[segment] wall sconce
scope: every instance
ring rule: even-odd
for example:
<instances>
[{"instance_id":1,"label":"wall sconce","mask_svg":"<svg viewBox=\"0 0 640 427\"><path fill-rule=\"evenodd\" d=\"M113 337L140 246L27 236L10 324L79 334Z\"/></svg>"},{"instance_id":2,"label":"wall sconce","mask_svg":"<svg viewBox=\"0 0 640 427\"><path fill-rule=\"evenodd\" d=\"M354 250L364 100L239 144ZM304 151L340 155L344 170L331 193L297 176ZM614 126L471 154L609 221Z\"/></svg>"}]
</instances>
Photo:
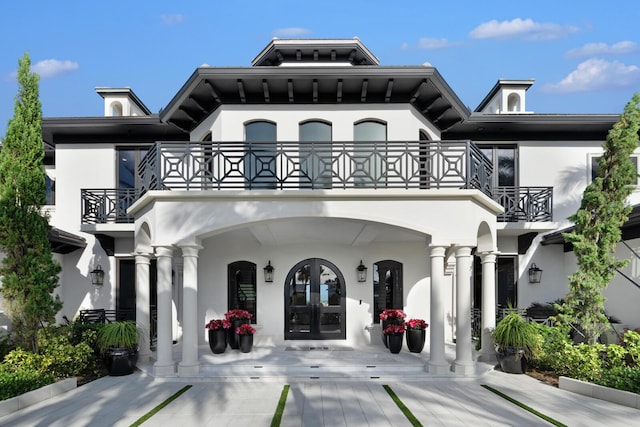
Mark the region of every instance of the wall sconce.
<instances>
[{"instance_id":1,"label":"wall sconce","mask_svg":"<svg viewBox=\"0 0 640 427\"><path fill-rule=\"evenodd\" d=\"M91 283L96 286L102 286L104 282L104 272L102 269L101 265L98 264L95 269L90 272L91 278Z\"/></svg>"},{"instance_id":2,"label":"wall sconce","mask_svg":"<svg viewBox=\"0 0 640 427\"><path fill-rule=\"evenodd\" d=\"M269 259L268 265L264 267L264 278L265 282L269 283L273 282L273 276L274 268L271 264Z\"/></svg>"},{"instance_id":3,"label":"wall sconce","mask_svg":"<svg viewBox=\"0 0 640 427\"><path fill-rule=\"evenodd\" d=\"M357 278L358 282L366 282L367 274L367 267L363 265L363 263L361 259L359 266L357 268Z\"/></svg>"},{"instance_id":4,"label":"wall sconce","mask_svg":"<svg viewBox=\"0 0 640 427\"><path fill-rule=\"evenodd\" d=\"M535 263L532 263L528 271L529 279L529 283L540 283L543 270L538 268Z\"/></svg>"}]
</instances>

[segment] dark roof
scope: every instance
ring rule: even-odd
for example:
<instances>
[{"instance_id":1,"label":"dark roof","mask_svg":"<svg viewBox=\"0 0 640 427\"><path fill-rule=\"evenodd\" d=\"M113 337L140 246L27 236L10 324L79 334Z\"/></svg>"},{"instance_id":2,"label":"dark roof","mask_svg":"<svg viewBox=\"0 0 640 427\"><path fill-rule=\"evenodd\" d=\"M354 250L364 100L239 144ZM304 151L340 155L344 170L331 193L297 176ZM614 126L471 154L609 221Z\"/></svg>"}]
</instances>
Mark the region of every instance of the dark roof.
<instances>
[{"instance_id":1,"label":"dark roof","mask_svg":"<svg viewBox=\"0 0 640 427\"><path fill-rule=\"evenodd\" d=\"M376 104L408 103L414 106L422 115L441 129L445 129L466 119L471 114L435 68L427 66L397 67L363 66L312 66L274 67L260 66L235 68L229 67L204 67L196 69L165 109L160 112L160 120L169 122L186 131L190 131L223 104L247 105L270 104Z\"/></svg>"},{"instance_id":2,"label":"dark roof","mask_svg":"<svg viewBox=\"0 0 640 427\"><path fill-rule=\"evenodd\" d=\"M355 39L274 39L252 60L252 66L277 66L283 63L306 63L310 62L317 63L348 63L352 65L379 65L379 60L355 37Z\"/></svg>"},{"instance_id":3,"label":"dark roof","mask_svg":"<svg viewBox=\"0 0 640 427\"><path fill-rule=\"evenodd\" d=\"M150 143L160 140L189 140L189 135L182 130L170 124L161 122L157 115L150 116L86 117L52 118L44 118L42 122L43 138L47 144L52 145L59 143L78 143L109 142L122 144L127 143Z\"/></svg>"},{"instance_id":4,"label":"dark roof","mask_svg":"<svg viewBox=\"0 0 640 427\"><path fill-rule=\"evenodd\" d=\"M605 140L608 132L618 120L620 116L613 114L488 114L472 113L467 120L452 127L442 134L442 139L454 140L463 139L502 141L508 141L529 139L544 140Z\"/></svg>"},{"instance_id":5,"label":"dark roof","mask_svg":"<svg viewBox=\"0 0 640 427\"><path fill-rule=\"evenodd\" d=\"M640 233L640 204L632 205L632 210L628 217L628 219L621 228L623 241L639 237ZM560 244L564 244L566 243L562 234L572 232L575 230L575 225L573 225L560 230L549 233L543 236L541 242L542 245Z\"/></svg>"},{"instance_id":6,"label":"dark roof","mask_svg":"<svg viewBox=\"0 0 640 427\"><path fill-rule=\"evenodd\" d=\"M83 238L68 232L52 227L48 233L48 238L53 252L57 253L66 254L76 250L86 247L86 240Z\"/></svg>"}]
</instances>

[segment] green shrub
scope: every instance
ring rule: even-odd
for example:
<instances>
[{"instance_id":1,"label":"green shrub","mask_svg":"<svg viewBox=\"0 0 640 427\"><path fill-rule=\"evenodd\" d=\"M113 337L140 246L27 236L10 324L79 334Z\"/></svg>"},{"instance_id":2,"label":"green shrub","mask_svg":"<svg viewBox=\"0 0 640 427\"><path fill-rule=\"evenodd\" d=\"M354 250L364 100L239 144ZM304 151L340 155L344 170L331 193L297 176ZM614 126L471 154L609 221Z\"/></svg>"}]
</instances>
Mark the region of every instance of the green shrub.
<instances>
[{"instance_id":1,"label":"green shrub","mask_svg":"<svg viewBox=\"0 0 640 427\"><path fill-rule=\"evenodd\" d=\"M3 400L20 395L29 391L54 383L55 379L54 375L33 370L27 369L22 369L11 372L0 372L0 400Z\"/></svg>"},{"instance_id":2,"label":"green shrub","mask_svg":"<svg viewBox=\"0 0 640 427\"><path fill-rule=\"evenodd\" d=\"M504 351L510 348L520 349L524 350L524 357L530 360L538 357L541 349L542 339L534 323L528 322L523 316L516 312L511 312L501 319L497 324L493 332L493 338L499 351Z\"/></svg>"},{"instance_id":3,"label":"green shrub","mask_svg":"<svg viewBox=\"0 0 640 427\"><path fill-rule=\"evenodd\" d=\"M640 394L640 367L618 366L602 372L602 377L595 381L596 384L621 390L628 391Z\"/></svg>"},{"instance_id":4,"label":"green shrub","mask_svg":"<svg viewBox=\"0 0 640 427\"><path fill-rule=\"evenodd\" d=\"M61 335L49 338L46 342L41 344L41 352L48 364L48 371L53 373L57 377L71 377L84 375L91 367L92 363L96 358L94 351L87 343L81 342L75 346L70 343L68 337Z\"/></svg>"},{"instance_id":5,"label":"green shrub","mask_svg":"<svg viewBox=\"0 0 640 427\"><path fill-rule=\"evenodd\" d=\"M626 349L627 353L627 363L631 366L640 366L640 334L631 330L624 333L622 346Z\"/></svg>"},{"instance_id":6,"label":"green shrub","mask_svg":"<svg viewBox=\"0 0 640 427\"><path fill-rule=\"evenodd\" d=\"M47 373L50 362L48 358L41 354L36 354L21 348L17 348L6 355L3 363L0 367L2 372L33 371Z\"/></svg>"},{"instance_id":7,"label":"green shrub","mask_svg":"<svg viewBox=\"0 0 640 427\"><path fill-rule=\"evenodd\" d=\"M558 354L560 354L564 351L566 346L571 344L567 328L555 326L551 327L541 324L535 324L535 327L542 338L541 350L540 350L538 358L532 362L532 366L539 369L555 371L558 364Z\"/></svg>"}]
</instances>

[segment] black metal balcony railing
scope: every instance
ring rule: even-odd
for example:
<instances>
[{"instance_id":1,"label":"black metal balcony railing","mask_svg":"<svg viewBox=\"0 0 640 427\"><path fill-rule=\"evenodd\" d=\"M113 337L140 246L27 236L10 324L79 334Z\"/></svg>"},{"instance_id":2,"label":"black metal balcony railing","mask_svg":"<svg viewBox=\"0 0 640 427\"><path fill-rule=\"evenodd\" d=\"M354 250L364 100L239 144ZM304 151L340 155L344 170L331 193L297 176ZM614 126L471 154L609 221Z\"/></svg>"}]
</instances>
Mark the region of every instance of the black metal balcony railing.
<instances>
[{"instance_id":1,"label":"black metal balcony railing","mask_svg":"<svg viewBox=\"0 0 640 427\"><path fill-rule=\"evenodd\" d=\"M273 143L177 142L158 142L151 148L138 167L138 173L143 186L139 189L112 190L104 189L82 190L82 222L86 224L107 223L130 223L134 221L126 213L126 209L145 192L151 190L306 189L398 189L433 189L448 188L479 189L505 207L505 213L499 217L499 221L551 221L552 189L539 187L491 187L493 166L472 141L410 141L406 142L282 142Z\"/></svg>"},{"instance_id":2,"label":"black metal balcony railing","mask_svg":"<svg viewBox=\"0 0 640 427\"><path fill-rule=\"evenodd\" d=\"M492 164L480 151L476 145L469 141L351 142L274 142L252 143L204 142L158 142L152 147L139 166L138 172L142 179L143 192L148 190L241 189L270 189L385 188L476 188L491 196Z\"/></svg>"},{"instance_id":3,"label":"black metal balcony railing","mask_svg":"<svg viewBox=\"0 0 640 427\"><path fill-rule=\"evenodd\" d=\"M553 187L494 187L493 199L505 208L505 212L497 217L500 222L512 222L525 221L529 222L548 221L552 221L553 191Z\"/></svg>"},{"instance_id":4,"label":"black metal balcony railing","mask_svg":"<svg viewBox=\"0 0 640 427\"><path fill-rule=\"evenodd\" d=\"M134 223L134 218L129 216L126 211L141 195L141 191L137 189L81 189L81 218L83 224L125 223Z\"/></svg>"}]
</instances>

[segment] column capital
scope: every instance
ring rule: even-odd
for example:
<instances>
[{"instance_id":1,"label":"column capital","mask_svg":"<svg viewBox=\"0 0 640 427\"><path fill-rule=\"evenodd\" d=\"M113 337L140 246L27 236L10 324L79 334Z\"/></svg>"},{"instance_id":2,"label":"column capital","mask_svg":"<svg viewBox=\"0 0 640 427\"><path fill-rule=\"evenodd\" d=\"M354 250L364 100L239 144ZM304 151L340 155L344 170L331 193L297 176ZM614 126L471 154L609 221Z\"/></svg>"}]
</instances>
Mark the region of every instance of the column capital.
<instances>
[{"instance_id":1,"label":"column capital","mask_svg":"<svg viewBox=\"0 0 640 427\"><path fill-rule=\"evenodd\" d=\"M156 256L163 257L172 257L173 255L174 249L173 245L159 245L154 247L156 255Z\"/></svg>"},{"instance_id":2,"label":"column capital","mask_svg":"<svg viewBox=\"0 0 640 427\"><path fill-rule=\"evenodd\" d=\"M496 260L498 255L498 252L482 252L481 254L480 252L481 259L481 263L495 263Z\"/></svg>"},{"instance_id":3,"label":"column capital","mask_svg":"<svg viewBox=\"0 0 640 427\"><path fill-rule=\"evenodd\" d=\"M430 252L430 256L433 257L444 257L446 252L446 248L445 246L433 245L429 245Z\"/></svg>"},{"instance_id":4,"label":"column capital","mask_svg":"<svg viewBox=\"0 0 640 427\"><path fill-rule=\"evenodd\" d=\"M471 255L471 249L473 249L469 246L459 246L455 248L455 254L456 258L461 257L467 257Z\"/></svg>"},{"instance_id":5,"label":"column capital","mask_svg":"<svg viewBox=\"0 0 640 427\"><path fill-rule=\"evenodd\" d=\"M180 249L181 247L183 257L198 257L198 252L204 248L200 245L196 244L185 244L183 245L179 245Z\"/></svg>"}]
</instances>

